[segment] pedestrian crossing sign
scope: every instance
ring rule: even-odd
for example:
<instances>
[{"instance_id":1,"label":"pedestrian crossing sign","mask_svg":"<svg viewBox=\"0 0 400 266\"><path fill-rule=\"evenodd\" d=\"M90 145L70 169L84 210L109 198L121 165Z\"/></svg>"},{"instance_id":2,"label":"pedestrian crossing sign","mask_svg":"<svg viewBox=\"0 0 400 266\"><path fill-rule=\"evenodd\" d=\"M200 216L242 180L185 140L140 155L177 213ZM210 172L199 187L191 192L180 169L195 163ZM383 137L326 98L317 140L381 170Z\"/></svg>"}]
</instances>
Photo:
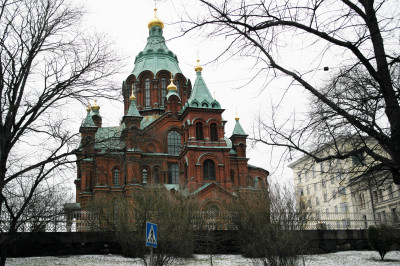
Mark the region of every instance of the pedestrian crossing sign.
<instances>
[{"instance_id":1,"label":"pedestrian crossing sign","mask_svg":"<svg viewBox=\"0 0 400 266\"><path fill-rule=\"evenodd\" d=\"M146 225L146 246L155 247L157 247L157 225L152 223L147 222Z\"/></svg>"}]
</instances>

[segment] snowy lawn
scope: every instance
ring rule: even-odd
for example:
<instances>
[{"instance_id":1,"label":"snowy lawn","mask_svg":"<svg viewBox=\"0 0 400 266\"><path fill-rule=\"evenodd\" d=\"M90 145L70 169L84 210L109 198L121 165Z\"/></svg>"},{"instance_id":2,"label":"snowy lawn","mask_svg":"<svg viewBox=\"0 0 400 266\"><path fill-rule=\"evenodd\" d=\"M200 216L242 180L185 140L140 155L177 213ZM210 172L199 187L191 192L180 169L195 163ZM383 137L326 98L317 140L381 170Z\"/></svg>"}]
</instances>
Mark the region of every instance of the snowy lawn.
<instances>
[{"instance_id":1,"label":"snowy lawn","mask_svg":"<svg viewBox=\"0 0 400 266\"><path fill-rule=\"evenodd\" d=\"M385 257L385 261L381 263L378 252L368 251L344 251L346 252L329 253L329 254L305 256L305 265L309 266L320 265L326 266L335 265L400 265L400 251L393 251L388 253ZM81 255L79 256L45 257L11 258L7 259L6 265L89 265L143 265L143 263L138 259L125 258L117 255ZM213 255L213 265L218 266L234 266L253 265L252 260L244 258L239 255ZM207 255L195 255L195 259L181 260L177 261L172 264L177 266L180 265L210 265L209 256Z\"/></svg>"}]
</instances>

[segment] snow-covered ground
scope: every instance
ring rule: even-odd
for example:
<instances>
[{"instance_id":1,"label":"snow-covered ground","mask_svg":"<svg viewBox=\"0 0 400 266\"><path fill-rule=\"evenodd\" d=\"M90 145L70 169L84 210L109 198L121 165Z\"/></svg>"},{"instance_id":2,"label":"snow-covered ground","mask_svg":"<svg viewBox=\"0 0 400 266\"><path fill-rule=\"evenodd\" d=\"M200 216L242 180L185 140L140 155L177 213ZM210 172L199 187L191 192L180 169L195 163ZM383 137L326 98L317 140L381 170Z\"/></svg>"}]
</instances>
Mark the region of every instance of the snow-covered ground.
<instances>
[{"instance_id":1,"label":"snow-covered ground","mask_svg":"<svg viewBox=\"0 0 400 266\"><path fill-rule=\"evenodd\" d=\"M387 254L384 263L380 261L378 252L369 251L344 251L346 252L329 253L329 254L305 256L305 265L309 266L320 265L326 266L335 265L400 265L400 251L392 251ZM80 256L44 257L12 258L7 259L6 265L78 265L133 265L143 265L143 263L138 259L125 258L121 256L113 255L82 255ZM213 255L213 265L218 266L235 266L254 265L252 260L244 258L238 255ZM176 261L171 265L196 265L203 266L210 265L209 256L207 255L196 255L194 259L182 260Z\"/></svg>"}]
</instances>

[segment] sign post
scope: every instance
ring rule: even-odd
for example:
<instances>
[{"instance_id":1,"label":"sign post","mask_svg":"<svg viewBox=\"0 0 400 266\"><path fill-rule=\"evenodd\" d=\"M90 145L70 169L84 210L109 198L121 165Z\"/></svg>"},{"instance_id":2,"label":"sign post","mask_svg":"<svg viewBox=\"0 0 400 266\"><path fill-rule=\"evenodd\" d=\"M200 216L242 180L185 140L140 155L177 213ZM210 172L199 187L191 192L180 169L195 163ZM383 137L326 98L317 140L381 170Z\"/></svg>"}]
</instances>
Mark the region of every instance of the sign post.
<instances>
[{"instance_id":1,"label":"sign post","mask_svg":"<svg viewBox=\"0 0 400 266\"><path fill-rule=\"evenodd\" d=\"M150 266L153 266L153 248L156 248L157 246L157 225L152 223L147 222L146 225L146 246L149 246L150 248Z\"/></svg>"}]
</instances>

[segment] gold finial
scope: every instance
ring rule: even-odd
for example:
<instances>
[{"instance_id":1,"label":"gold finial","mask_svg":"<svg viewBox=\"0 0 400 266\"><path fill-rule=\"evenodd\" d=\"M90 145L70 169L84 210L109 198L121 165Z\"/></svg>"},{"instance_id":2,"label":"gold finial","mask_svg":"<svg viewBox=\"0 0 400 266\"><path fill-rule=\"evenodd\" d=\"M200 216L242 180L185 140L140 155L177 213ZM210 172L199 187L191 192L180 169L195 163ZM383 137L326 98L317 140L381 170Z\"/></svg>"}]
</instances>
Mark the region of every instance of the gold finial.
<instances>
[{"instance_id":1,"label":"gold finial","mask_svg":"<svg viewBox=\"0 0 400 266\"><path fill-rule=\"evenodd\" d=\"M136 99L136 97L135 97L133 89L132 88L132 92L131 95L129 99L132 101Z\"/></svg>"},{"instance_id":2,"label":"gold finial","mask_svg":"<svg viewBox=\"0 0 400 266\"><path fill-rule=\"evenodd\" d=\"M200 65L199 61L200 62L199 58L198 60L197 58L197 66L194 68L196 72L201 72L203 69Z\"/></svg>"},{"instance_id":3,"label":"gold finial","mask_svg":"<svg viewBox=\"0 0 400 266\"><path fill-rule=\"evenodd\" d=\"M171 90L175 90L176 92L177 88L174 84L173 81L172 72L171 74L171 80L170 78L171 83L168 85L167 90L170 91Z\"/></svg>"},{"instance_id":4,"label":"gold finial","mask_svg":"<svg viewBox=\"0 0 400 266\"><path fill-rule=\"evenodd\" d=\"M88 104L87 109L86 107L87 112L90 112L92 110L92 106L91 108L89 101Z\"/></svg>"},{"instance_id":5,"label":"gold finial","mask_svg":"<svg viewBox=\"0 0 400 266\"><path fill-rule=\"evenodd\" d=\"M150 29L155 26L157 26L161 28L162 30L164 27L164 23L158 18L157 13L157 9L155 6L154 11L154 18L151 19L148 23L148 28Z\"/></svg>"},{"instance_id":6,"label":"gold finial","mask_svg":"<svg viewBox=\"0 0 400 266\"><path fill-rule=\"evenodd\" d=\"M214 100L216 100L216 93L214 89Z\"/></svg>"},{"instance_id":7,"label":"gold finial","mask_svg":"<svg viewBox=\"0 0 400 266\"><path fill-rule=\"evenodd\" d=\"M237 110L237 106L236 108L236 115L235 120L238 121L239 121L238 113Z\"/></svg>"},{"instance_id":8,"label":"gold finial","mask_svg":"<svg viewBox=\"0 0 400 266\"><path fill-rule=\"evenodd\" d=\"M101 107L97 105L97 101L95 98L94 103L93 107L92 105L92 110L99 110L100 108Z\"/></svg>"}]
</instances>

